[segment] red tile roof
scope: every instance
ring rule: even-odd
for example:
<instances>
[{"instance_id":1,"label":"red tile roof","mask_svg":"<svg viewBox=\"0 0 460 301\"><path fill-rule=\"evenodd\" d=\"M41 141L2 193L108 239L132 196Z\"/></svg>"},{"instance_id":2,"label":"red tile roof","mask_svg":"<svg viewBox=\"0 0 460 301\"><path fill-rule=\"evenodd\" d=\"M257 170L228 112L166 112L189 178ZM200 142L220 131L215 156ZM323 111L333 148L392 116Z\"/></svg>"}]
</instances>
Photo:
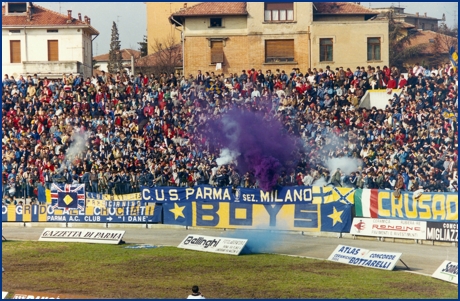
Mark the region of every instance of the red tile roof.
<instances>
[{"instance_id":1,"label":"red tile roof","mask_svg":"<svg viewBox=\"0 0 460 301\"><path fill-rule=\"evenodd\" d=\"M428 30L418 30L418 32L414 34L414 38L410 39L410 44L405 45L408 47L419 45L424 45L425 47L421 52L422 54L447 53L449 52L449 45L458 45L458 39L443 34Z\"/></svg>"},{"instance_id":2,"label":"red tile roof","mask_svg":"<svg viewBox=\"0 0 460 301\"><path fill-rule=\"evenodd\" d=\"M135 59L139 58L141 54L140 51L135 50L131 49L123 49L121 50L122 54L122 60L131 60L131 56L134 56L134 60ZM109 59L109 53L104 54L100 55L94 57L93 60L100 61L108 61Z\"/></svg>"},{"instance_id":3,"label":"red tile roof","mask_svg":"<svg viewBox=\"0 0 460 301\"><path fill-rule=\"evenodd\" d=\"M67 15L64 15L34 4L33 3L32 17L30 21L28 20L28 16L26 13L18 15L5 15L5 6L2 6L2 27L27 26L25 27L44 26L85 26L90 30L92 34L100 34L97 30L89 24L86 23L75 18L71 18L69 23Z\"/></svg>"},{"instance_id":4,"label":"red tile roof","mask_svg":"<svg viewBox=\"0 0 460 301\"><path fill-rule=\"evenodd\" d=\"M314 2L314 13L317 14L373 14L377 15L380 12L365 7L361 5L355 3L349 2Z\"/></svg>"},{"instance_id":5,"label":"red tile roof","mask_svg":"<svg viewBox=\"0 0 460 301\"><path fill-rule=\"evenodd\" d=\"M221 15L247 15L246 2L204 2L181 10L171 15L175 17L198 16Z\"/></svg>"},{"instance_id":6,"label":"red tile roof","mask_svg":"<svg viewBox=\"0 0 460 301\"><path fill-rule=\"evenodd\" d=\"M165 55L158 52L142 57L135 61L135 67L151 67L159 64L163 64L168 60L172 63L176 65L175 67L182 67L182 44L177 44L171 47L171 51L165 51Z\"/></svg>"}]
</instances>

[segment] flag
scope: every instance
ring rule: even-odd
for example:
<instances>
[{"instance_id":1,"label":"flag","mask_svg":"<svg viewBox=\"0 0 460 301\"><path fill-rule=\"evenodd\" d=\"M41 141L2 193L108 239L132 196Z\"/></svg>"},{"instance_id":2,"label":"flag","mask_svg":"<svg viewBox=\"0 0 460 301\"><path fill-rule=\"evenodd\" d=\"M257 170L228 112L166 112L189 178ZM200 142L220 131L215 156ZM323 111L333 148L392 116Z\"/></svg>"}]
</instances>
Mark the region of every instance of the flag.
<instances>
[{"instance_id":1,"label":"flag","mask_svg":"<svg viewBox=\"0 0 460 301\"><path fill-rule=\"evenodd\" d=\"M192 226L192 202L165 202L161 204L157 203L155 204L159 207L162 206L163 210L164 224L169 224L185 226Z\"/></svg>"},{"instance_id":2,"label":"flag","mask_svg":"<svg viewBox=\"0 0 460 301\"><path fill-rule=\"evenodd\" d=\"M70 184L60 185L53 183L51 186L51 205L56 209L66 209L64 210L75 209L84 210L85 204L85 188L84 184Z\"/></svg>"},{"instance_id":3,"label":"flag","mask_svg":"<svg viewBox=\"0 0 460 301\"><path fill-rule=\"evenodd\" d=\"M458 57L458 56L457 52L456 52L454 47L452 45L449 50L450 60L452 64L452 66L455 72L457 71Z\"/></svg>"},{"instance_id":4,"label":"flag","mask_svg":"<svg viewBox=\"0 0 460 301\"><path fill-rule=\"evenodd\" d=\"M363 217L378 218L378 189L356 189L354 195L355 215L358 217Z\"/></svg>"},{"instance_id":5,"label":"flag","mask_svg":"<svg viewBox=\"0 0 460 301\"><path fill-rule=\"evenodd\" d=\"M333 201L336 202L341 202L345 204L353 204L354 202L354 194L356 190L355 188L339 187L333 187L332 196Z\"/></svg>"},{"instance_id":6,"label":"flag","mask_svg":"<svg viewBox=\"0 0 460 301\"><path fill-rule=\"evenodd\" d=\"M321 232L328 232L349 233L351 226L351 214L352 204L345 204L341 202L334 202L330 203L319 205L321 214Z\"/></svg>"}]
</instances>

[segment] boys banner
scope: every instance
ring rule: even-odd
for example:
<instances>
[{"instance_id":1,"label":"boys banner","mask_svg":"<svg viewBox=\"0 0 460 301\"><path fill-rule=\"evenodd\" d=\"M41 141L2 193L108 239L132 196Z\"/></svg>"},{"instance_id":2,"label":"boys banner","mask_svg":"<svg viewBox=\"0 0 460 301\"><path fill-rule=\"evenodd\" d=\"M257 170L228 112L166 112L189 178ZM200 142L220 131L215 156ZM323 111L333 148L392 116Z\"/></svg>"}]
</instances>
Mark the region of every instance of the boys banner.
<instances>
[{"instance_id":1,"label":"boys banner","mask_svg":"<svg viewBox=\"0 0 460 301\"><path fill-rule=\"evenodd\" d=\"M400 198L395 198L392 191L387 190L367 189L357 189L354 194L355 216L360 217L407 220L418 221L445 222L449 221L453 222L457 222L458 218L458 194L454 193L432 193L424 192L420 197L415 197L413 192L402 191Z\"/></svg>"},{"instance_id":2,"label":"boys banner","mask_svg":"<svg viewBox=\"0 0 460 301\"><path fill-rule=\"evenodd\" d=\"M151 204L147 206L131 206L106 208L104 207L87 207L82 210L67 210L57 209L50 205L22 205L24 206L14 205L2 205L2 222L100 222L105 223L109 222L114 223L161 223L161 206L156 206L156 204Z\"/></svg>"},{"instance_id":3,"label":"boys banner","mask_svg":"<svg viewBox=\"0 0 460 301\"><path fill-rule=\"evenodd\" d=\"M247 229L251 228L284 230L307 231L349 232L351 224L351 212L352 204L348 199L353 191L349 190L345 192L328 187L283 187L275 191L267 192L256 189L239 188L234 190L230 187L197 186L192 188L142 187L141 191L142 201L161 203L163 208L163 223L187 226L206 226L220 228L230 228Z\"/></svg>"}]
</instances>

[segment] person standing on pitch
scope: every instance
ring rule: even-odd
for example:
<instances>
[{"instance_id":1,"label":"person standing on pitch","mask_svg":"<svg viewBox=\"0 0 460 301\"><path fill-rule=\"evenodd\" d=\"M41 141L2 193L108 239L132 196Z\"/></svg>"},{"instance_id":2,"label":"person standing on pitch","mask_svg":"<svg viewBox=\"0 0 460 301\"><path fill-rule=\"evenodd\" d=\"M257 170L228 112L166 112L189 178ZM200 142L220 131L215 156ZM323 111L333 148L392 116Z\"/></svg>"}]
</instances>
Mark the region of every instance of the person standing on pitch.
<instances>
[{"instance_id":1,"label":"person standing on pitch","mask_svg":"<svg viewBox=\"0 0 460 301\"><path fill-rule=\"evenodd\" d=\"M201 293L198 286L194 285L192 288L192 294L187 297L187 299L205 299L205 298Z\"/></svg>"}]
</instances>

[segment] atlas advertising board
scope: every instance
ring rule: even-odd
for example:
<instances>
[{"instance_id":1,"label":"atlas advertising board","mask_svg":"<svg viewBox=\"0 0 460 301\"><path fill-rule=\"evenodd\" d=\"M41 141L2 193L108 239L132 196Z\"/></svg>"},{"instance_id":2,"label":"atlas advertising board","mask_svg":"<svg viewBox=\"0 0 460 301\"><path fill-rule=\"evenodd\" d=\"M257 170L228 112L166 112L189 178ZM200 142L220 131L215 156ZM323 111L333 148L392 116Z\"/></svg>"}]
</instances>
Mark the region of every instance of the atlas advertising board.
<instances>
[{"instance_id":1,"label":"atlas advertising board","mask_svg":"<svg viewBox=\"0 0 460 301\"><path fill-rule=\"evenodd\" d=\"M458 284L458 264L459 263L446 260L441 265L433 274L432 277L442 280Z\"/></svg>"},{"instance_id":2,"label":"atlas advertising board","mask_svg":"<svg viewBox=\"0 0 460 301\"><path fill-rule=\"evenodd\" d=\"M178 248L188 249L192 250L208 252L224 254L233 255L239 255L244 247L248 240L246 239L240 239L219 237L215 237L200 235L190 234L179 244Z\"/></svg>"},{"instance_id":3,"label":"atlas advertising board","mask_svg":"<svg viewBox=\"0 0 460 301\"><path fill-rule=\"evenodd\" d=\"M125 232L120 230L81 229L57 228L45 228L38 241L70 242L96 243L107 244L119 244Z\"/></svg>"},{"instance_id":4,"label":"atlas advertising board","mask_svg":"<svg viewBox=\"0 0 460 301\"><path fill-rule=\"evenodd\" d=\"M381 269L388 270L393 270L397 262L403 253L372 251L365 249L343 245L339 245L333 252L329 257L328 260L352 265Z\"/></svg>"},{"instance_id":5,"label":"atlas advertising board","mask_svg":"<svg viewBox=\"0 0 460 301\"><path fill-rule=\"evenodd\" d=\"M354 218L350 232L350 233L355 235L370 236L394 238L417 239L426 239L426 234L427 222L423 221L403 220L382 219L362 218Z\"/></svg>"},{"instance_id":6,"label":"atlas advertising board","mask_svg":"<svg viewBox=\"0 0 460 301\"><path fill-rule=\"evenodd\" d=\"M458 223L442 222L427 222L426 240L438 241L449 242L458 242Z\"/></svg>"}]
</instances>

